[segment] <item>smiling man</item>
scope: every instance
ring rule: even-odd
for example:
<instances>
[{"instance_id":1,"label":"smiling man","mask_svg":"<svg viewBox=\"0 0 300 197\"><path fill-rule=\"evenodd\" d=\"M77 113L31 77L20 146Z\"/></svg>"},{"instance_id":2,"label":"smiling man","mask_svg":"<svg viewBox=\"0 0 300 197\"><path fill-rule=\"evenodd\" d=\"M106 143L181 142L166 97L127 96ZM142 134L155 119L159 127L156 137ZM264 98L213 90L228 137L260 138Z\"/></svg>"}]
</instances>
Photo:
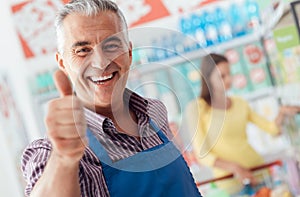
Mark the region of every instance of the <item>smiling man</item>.
<instances>
[{"instance_id":1,"label":"smiling man","mask_svg":"<svg viewBox=\"0 0 300 197\"><path fill-rule=\"evenodd\" d=\"M123 15L118 8L116 4L108 0L74 0L64 6L59 12L56 19L56 24L58 47L56 58L60 69L54 74L54 79L61 96L49 102L48 110L45 122L47 130L47 137L33 142L25 149L22 159L22 169L27 185L25 191L26 196L68 196L72 197L81 196L93 197L98 196L181 196L201 196L186 163L172 142L172 137L168 124L166 108L160 101L141 97L125 87L132 59L132 45L128 37L127 26Z\"/></svg>"}]
</instances>

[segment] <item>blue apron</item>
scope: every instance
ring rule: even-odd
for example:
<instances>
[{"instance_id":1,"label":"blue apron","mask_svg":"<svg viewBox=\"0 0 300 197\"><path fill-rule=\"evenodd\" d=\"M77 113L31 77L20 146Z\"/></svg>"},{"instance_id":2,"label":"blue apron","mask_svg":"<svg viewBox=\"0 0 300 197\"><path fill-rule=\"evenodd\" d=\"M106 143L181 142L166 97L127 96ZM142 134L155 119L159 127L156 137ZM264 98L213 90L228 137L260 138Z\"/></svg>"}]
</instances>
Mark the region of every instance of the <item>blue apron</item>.
<instances>
[{"instance_id":1,"label":"blue apron","mask_svg":"<svg viewBox=\"0 0 300 197\"><path fill-rule=\"evenodd\" d=\"M177 148L168 139L152 120L150 120L150 124L155 130L163 143L144 151L139 152L134 155L124 159L114 162L110 158L102 145L96 138L92 132L88 129L87 134L89 141L89 146L101 162L103 173L109 192L110 196L115 197L165 197L197 197L201 196L196 186L193 178L185 161Z\"/></svg>"}]
</instances>

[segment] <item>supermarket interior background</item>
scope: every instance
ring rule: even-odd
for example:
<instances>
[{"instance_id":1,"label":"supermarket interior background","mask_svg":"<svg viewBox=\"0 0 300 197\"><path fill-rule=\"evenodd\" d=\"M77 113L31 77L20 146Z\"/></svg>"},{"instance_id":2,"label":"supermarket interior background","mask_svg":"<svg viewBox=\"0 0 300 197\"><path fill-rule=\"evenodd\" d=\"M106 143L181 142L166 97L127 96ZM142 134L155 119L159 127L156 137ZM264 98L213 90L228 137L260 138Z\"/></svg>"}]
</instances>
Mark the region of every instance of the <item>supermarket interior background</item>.
<instances>
[{"instance_id":1,"label":"supermarket interior background","mask_svg":"<svg viewBox=\"0 0 300 197\"><path fill-rule=\"evenodd\" d=\"M280 104L293 105L300 105L300 51L299 34L300 2L285 0L228 0L224 1L212 0L193 0L189 1L169 0L116 0L126 17L130 30L130 38L133 42L133 63L127 86L145 97L159 98L167 107L170 124L177 126L180 138L185 145L189 143L184 131L185 127L183 117L185 106L200 93L200 78L199 67L202 57L210 52L224 53L230 62L234 85L229 92L247 99L254 110L270 119L274 118ZM20 157L25 146L30 142L45 135L44 116L48 100L58 96L52 77L53 72L57 69L54 54L56 50L55 32L53 26L55 11L67 0L3 0L0 4L1 45L0 82L0 150L0 196L24 196L24 182L20 169ZM300 157L298 150L300 146L300 115L291 120L286 120L283 136L273 138L251 124L247 127L249 142L268 162L276 158L282 159L285 177L281 177L294 196L300 196L300 169L298 164ZM209 169L196 163L191 159L188 163L197 182L210 178ZM211 186L203 186L202 194L207 190L207 197Z\"/></svg>"}]
</instances>

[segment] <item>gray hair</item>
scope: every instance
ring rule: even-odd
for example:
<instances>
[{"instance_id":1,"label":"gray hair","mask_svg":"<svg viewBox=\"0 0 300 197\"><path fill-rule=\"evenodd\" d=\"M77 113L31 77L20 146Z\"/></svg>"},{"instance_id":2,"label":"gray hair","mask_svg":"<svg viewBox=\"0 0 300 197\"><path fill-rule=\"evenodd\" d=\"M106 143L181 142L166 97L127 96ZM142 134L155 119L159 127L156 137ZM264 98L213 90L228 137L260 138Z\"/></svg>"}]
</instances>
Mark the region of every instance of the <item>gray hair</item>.
<instances>
[{"instance_id":1,"label":"gray hair","mask_svg":"<svg viewBox=\"0 0 300 197\"><path fill-rule=\"evenodd\" d=\"M125 32L125 37L128 41L128 37L127 24L124 15L118 7L116 3L115 3L110 0L73 0L68 3L62 7L57 14L55 21L56 34L57 38L57 45L58 51L59 53L63 53L64 38L63 35L63 25L62 25L65 18L69 15L73 13L79 13L85 16L94 16L102 12L109 11L111 11L117 15L120 19L123 26L124 27L122 27Z\"/></svg>"}]
</instances>

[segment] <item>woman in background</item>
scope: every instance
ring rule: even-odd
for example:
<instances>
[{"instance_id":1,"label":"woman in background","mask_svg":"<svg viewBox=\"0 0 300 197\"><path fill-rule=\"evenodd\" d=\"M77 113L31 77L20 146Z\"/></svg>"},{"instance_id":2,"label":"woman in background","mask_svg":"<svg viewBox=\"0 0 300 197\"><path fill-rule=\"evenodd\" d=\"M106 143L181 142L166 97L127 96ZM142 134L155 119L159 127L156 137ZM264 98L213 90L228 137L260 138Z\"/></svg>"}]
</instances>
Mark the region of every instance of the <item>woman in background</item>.
<instances>
[{"instance_id":1,"label":"woman in background","mask_svg":"<svg viewBox=\"0 0 300 197\"><path fill-rule=\"evenodd\" d=\"M256 181L249 169L250 168L264 163L263 159L251 146L248 142L246 128L248 122L251 122L263 130L274 136L280 134L280 127L283 121L285 115L293 115L300 111L300 107L292 107L284 106L280 107L278 115L274 121L270 121L254 112L250 107L247 101L239 97L233 96L228 96L226 93L231 87L230 65L228 60L225 56L217 54L209 54L203 58L201 66L201 79L202 85L200 98L193 101L187 106L186 110L189 128L192 133L193 149L198 159L199 163L213 167L214 175L217 177L223 176L229 173L233 173L239 182L228 184L221 184L230 191L232 189L231 193L240 188L240 187L233 188L232 186L246 181L256 185Z\"/></svg>"}]
</instances>

